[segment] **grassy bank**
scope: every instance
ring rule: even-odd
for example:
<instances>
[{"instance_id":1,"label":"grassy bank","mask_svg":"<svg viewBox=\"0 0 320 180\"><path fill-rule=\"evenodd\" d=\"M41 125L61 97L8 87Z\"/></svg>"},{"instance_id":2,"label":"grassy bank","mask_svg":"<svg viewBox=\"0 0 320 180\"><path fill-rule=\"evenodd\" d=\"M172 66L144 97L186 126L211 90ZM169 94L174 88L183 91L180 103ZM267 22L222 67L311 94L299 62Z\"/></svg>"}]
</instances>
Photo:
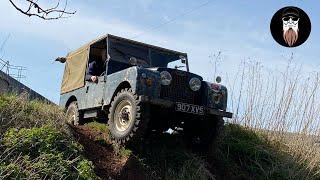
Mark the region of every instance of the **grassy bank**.
<instances>
[{"instance_id":1,"label":"grassy bank","mask_svg":"<svg viewBox=\"0 0 320 180\"><path fill-rule=\"evenodd\" d=\"M54 105L44 103L36 101L29 101L22 96L8 95L0 95L0 112L1 126L0 130L1 134L0 139L0 179L98 179L94 172L92 162L89 161L82 155L83 147L74 140L64 122L64 113Z\"/></svg>"},{"instance_id":2,"label":"grassy bank","mask_svg":"<svg viewBox=\"0 0 320 180\"><path fill-rule=\"evenodd\" d=\"M225 135L223 139L221 139L219 147L215 153L213 162L216 170L218 171L215 173L221 177L229 177L225 179L320 179L320 175L318 173L319 169L309 169L308 167L312 162L307 160L303 161L297 158L295 154L290 152L290 148L284 142L276 140L271 140L267 133L263 131L257 131L238 125L230 124L225 127Z\"/></svg>"},{"instance_id":3,"label":"grassy bank","mask_svg":"<svg viewBox=\"0 0 320 180\"><path fill-rule=\"evenodd\" d=\"M315 137L304 134L286 134L280 131L274 132L256 129L233 124L226 124L224 133L215 145L214 151L207 153L200 153L187 146L181 134L170 134L152 135L145 139L142 143L130 148L122 148L117 152L109 139L108 128L104 123L92 122L79 127L70 128L64 124L65 120L64 114L57 106L35 101L29 101L22 96L6 95L0 95L1 134L0 145L0 179L111 179L191 179L203 180L210 179L320 179L319 170L319 164L316 147L301 148L301 142L311 146L311 141Z\"/></svg>"},{"instance_id":4,"label":"grassy bank","mask_svg":"<svg viewBox=\"0 0 320 180\"><path fill-rule=\"evenodd\" d=\"M258 131L238 125L232 124L226 124L223 135L215 146L214 151L204 154L187 147L182 136L178 134L166 134L150 136L142 143L134 147L120 150L118 157L123 162L120 169L115 173L121 179L127 179L128 177L140 179L150 178L155 179L198 179L202 180L209 179L285 179L320 179L317 168L312 170L307 167L312 161L299 161L296 156L289 151L290 148L280 141L270 139L265 131ZM85 125L96 132L95 141L100 147L108 147L112 146L109 141L108 134L108 129L101 123L94 122Z\"/></svg>"}]
</instances>

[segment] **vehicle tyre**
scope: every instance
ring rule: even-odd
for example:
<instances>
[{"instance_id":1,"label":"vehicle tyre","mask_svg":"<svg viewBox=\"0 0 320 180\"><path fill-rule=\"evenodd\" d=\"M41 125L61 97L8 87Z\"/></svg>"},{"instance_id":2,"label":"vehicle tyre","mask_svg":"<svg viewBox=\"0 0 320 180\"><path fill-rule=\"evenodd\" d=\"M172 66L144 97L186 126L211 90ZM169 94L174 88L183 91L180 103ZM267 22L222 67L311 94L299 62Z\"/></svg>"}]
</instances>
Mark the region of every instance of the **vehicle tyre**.
<instances>
[{"instance_id":1,"label":"vehicle tyre","mask_svg":"<svg viewBox=\"0 0 320 180\"><path fill-rule=\"evenodd\" d=\"M148 111L146 105L142 104L138 96L130 89L126 88L117 93L112 102L109 110L108 121L109 130L112 138L118 145L125 145L130 144L139 140L144 134L147 128L147 125L149 121Z\"/></svg>"},{"instance_id":2,"label":"vehicle tyre","mask_svg":"<svg viewBox=\"0 0 320 180\"><path fill-rule=\"evenodd\" d=\"M216 116L209 116L200 121L196 120L189 121L185 123L184 132L187 142L187 144L192 145L190 146L195 147L198 149L207 151L213 147L216 147L215 143L221 134L222 134L224 125L224 121L222 117Z\"/></svg>"},{"instance_id":3,"label":"vehicle tyre","mask_svg":"<svg viewBox=\"0 0 320 180\"><path fill-rule=\"evenodd\" d=\"M209 131L209 136L210 138L208 142L207 142L208 144L206 148L211 152L212 152L216 151L220 141L221 140L223 139L224 129L224 122L223 118L218 116L219 117L216 116L212 117L211 121L215 119L212 118L215 118L216 120L214 124L214 131L210 133Z\"/></svg>"},{"instance_id":4,"label":"vehicle tyre","mask_svg":"<svg viewBox=\"0 0 320 180\"><path fill-rule=\"evenodd\" d=\"M77 101L74 101L70 103L68 107L66 112L67 118L67 123L72 125L77 126L79 125L81 121L81 117L79 111Z\"/></svg>"}]
</instances>

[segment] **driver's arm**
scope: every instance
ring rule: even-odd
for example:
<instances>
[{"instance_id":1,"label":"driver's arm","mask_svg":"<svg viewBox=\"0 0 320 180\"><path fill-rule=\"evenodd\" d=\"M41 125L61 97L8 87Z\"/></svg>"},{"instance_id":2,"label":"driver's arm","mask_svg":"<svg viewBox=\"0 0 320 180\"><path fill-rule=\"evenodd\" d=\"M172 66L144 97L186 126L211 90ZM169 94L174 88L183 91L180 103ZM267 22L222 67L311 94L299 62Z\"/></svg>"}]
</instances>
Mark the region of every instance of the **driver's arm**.
<instances>
[{"instance_id":1,"label":"driver's arm","mask_svg":"<svg viewBox=\"0 0 320 180\"><path fill-rule=\"evenodd\" d=\"M90 63L89 63L87 71L85 78L86 81L93 81L93 76L95 76L95 63L97 62L94 61Z\"/></svg>"}]
</instances>

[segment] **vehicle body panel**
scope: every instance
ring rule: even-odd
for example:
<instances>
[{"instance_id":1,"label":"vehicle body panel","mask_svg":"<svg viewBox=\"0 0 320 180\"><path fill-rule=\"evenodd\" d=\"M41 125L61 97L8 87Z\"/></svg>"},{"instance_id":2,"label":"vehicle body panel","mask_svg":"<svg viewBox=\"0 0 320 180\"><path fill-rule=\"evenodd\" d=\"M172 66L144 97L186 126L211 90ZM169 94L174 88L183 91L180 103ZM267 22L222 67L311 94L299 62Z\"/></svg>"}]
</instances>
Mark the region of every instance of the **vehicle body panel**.
<instances>
[{"instance_id":1,"label":"vehicle body panel","mask_svg":"<svg viewBox=\"0 0 320 180\"><path fill-rule=\"evenodd\" d=\"M222 85L203 81L202 77L196 74L188 72L188 65L186 64L187 71L183 71L178 69L167 68L167 63L181 56L187 57L186 53L182 53L126 39L111 35L107 35L80 48L80 50L90 47L106 49L107 57L105 60L105 74L100 76L97 83L85 81L84 86L61 94L60 102L60 106L66 108L71 101L76 100L80 111L95 109L102 109L109 106L114 96L123 88L131 88L134 94L140 97L144 102L170 109L170 111L174 111L177 102L193 106L200 109L204 108L206 114L211 114L226 117L232 117L231 113L226 112L227 104L227 88ZM167 86L162 85L160 74L163 70L171 73L172 79L171 84ZM190 78L198 78L201 82L201 88L197 91L192 91L189 84ZM133 56L136 61L145 61L145 64L138 65L130 63ZM165 62L157 62L162 60ZM101 43L97 45L94 43ZM77 51L71 53L75 54Z\"/></svg>"}]
</instances>

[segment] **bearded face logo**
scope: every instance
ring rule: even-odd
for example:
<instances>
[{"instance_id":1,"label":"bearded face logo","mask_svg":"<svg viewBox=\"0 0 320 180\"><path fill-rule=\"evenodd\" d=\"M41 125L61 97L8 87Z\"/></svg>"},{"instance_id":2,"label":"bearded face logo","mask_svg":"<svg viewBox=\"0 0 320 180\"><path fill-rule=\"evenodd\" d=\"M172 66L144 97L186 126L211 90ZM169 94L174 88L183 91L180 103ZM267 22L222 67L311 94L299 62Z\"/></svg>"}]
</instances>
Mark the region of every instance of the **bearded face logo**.
<instances>
[{"instance_id":1,"label":"bearded face logo","mask_svg":"<svg viewBox=\"0 0 320 180\"><path fill-rule=\"evenodd\" d=\"M283 11L282 19L283 29L283 38L287 45L291 47L292 46L296 43L299 37L299 19L300 21L299 15L299 11L294 8L288 8Z\"/></svg>"},{"instance_id":2,"label":"bearded face logo","mask_svg":"<svg viewBox=\"0 0 320 180\"><path fill-rule=\"evenodd\" d=\"M286 6L276 11L271 20L270 25L270 31L274 40L280 45L284 47L288 47L291 48L297 47L303 44L308 38L311 32L311 22L309 16L301 9L297 7L293 6Z\"/></svg>"}]
</instances>

